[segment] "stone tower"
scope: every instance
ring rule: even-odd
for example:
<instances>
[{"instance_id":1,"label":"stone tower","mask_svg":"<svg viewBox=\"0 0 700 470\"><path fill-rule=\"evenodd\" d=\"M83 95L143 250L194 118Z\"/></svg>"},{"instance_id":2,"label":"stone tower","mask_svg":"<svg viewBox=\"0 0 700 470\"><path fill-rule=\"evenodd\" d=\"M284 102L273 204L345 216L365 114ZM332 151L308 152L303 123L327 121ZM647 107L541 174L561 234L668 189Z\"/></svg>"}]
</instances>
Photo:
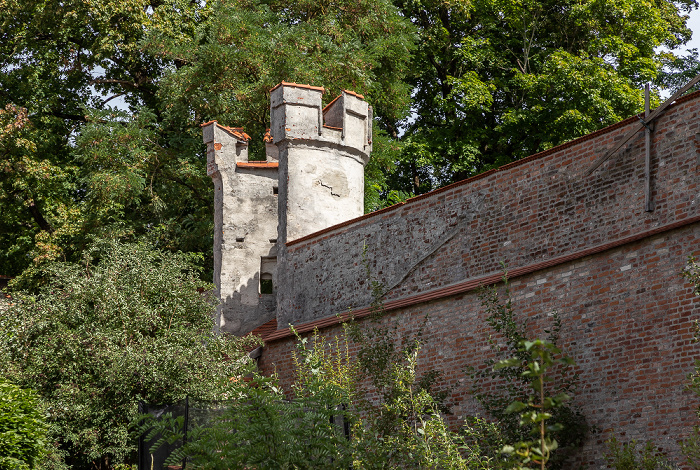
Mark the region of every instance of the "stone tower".
<instances>
[{"instance_id":1,"label":"stone tower","mask_svg":"<svg viewBox=\"0 0 700 470\"><path fill-rule=\"evenodd\" d=\"M345 91L323 109L322 104L323 88L283 82L271 90L271 135L279 151L280 169L279 206L279 243L286 243L317 231L362 215L364 211L364 167L368 160L371 149L371 110L361 95Z\"/></svg>"},{"instance_id":2,"label":"stone tower","mask_svg":"<svg viewBox=\"0 0 700 470\"><path fill-rule=\"evenodd\" d=\"M223 331L243 335L275 317L279 302L288 302L285 286L294 272L285 263L286 243L362 215L364 208L364 171L372 146L372 111L361 95L346 90L324 108L322 104L323 88L284 82L271 89L270 130L265 137L267 162L249 161L247 157L248 136L239 128L229 128L212 121L203 125L204 142L208 145L208 173L215 182L214 280L221 303L218 324ZM291 318L278 318L278 324L285 328Z\"/></svg>"},{"instance_id":3,"label":"stone tower","mask_svg":"<svg viewBox=\"0 0 700 470\"><path fill-rule=\"evenodd\" d=\"M203 139L207 146L207 174L213 178L215 194L214 227L214 282L216 286L216 294L221 300L214 329L236 334L245 334L275 316L275 299L278 210L277 194L278 180L278 164L275 152L268 152L267 161L248 161L248 146L249 136L240 128L228 128L214 121L203 124Z\"/></svg>"}]
</instances>

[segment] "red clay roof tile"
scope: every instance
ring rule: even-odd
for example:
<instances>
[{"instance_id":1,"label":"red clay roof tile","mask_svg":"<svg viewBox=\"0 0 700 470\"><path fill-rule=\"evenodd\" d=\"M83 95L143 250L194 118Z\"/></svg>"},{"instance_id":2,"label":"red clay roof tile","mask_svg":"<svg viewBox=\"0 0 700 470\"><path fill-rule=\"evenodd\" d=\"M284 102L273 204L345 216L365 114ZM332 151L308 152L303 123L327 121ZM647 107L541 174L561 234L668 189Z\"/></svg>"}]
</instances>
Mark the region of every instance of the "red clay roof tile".
<instances>
[{"instance_id":1,"label":"red clay roof tile","mask_svg":"<svg viewBox=\"0 0 700 470\"><path fill-rule=\"evenodd\" d=\"M353 91L347 90L343 90L345 93L350 94L357 97L358 98L364 100L364 96Z\"/></svg>"},{"instance_id":2,"label":"red clay roof tile","mask_svg":"<svg viewBox=\"0 0 700 470\"><path fill-rule=\"evenodd\" d=\"M236 162L236 166L240 168L278 168L279 162L251 161L249 162Z\"/></svg>"},{"instance_id":3,"label":"red clay roof tile","mask_svg":"<svg viewBox=\"0 0 700 470\"><path fill-rule=\"evenodd\" d=\"M318 87L305 84L299 84L292 82L288 82L282 81L271 89L270 88L270 92L274 91L276 89L281 86L290 86L299 88L303 88L321 91L323 94L326 90L322 87Z\"/></svg>"},{"instance_id":4,"label":"red clay roof tile","mask_svg":"<svg viewBox=\"0 0 700 470\"><path fill-rule=\"evenodd\" d=\"M249 333L251 335L256 335L262 337L263 339L277 330L277 319L273 317L273 319L256 328Z\"/></svg>"},{"instance_id":5,"label":"red clay roof tile","mask_svg":"<svg viewBox=\"0 0 700 470\"><path fill-rule=\"evenodd\" d=\"M219 127L227 131L232 134L236 137L241 140L248 141L250 140L250 136L244 132L242 127L231 127L223 126L219 124L217 124Z\"/></svg>"},{"instance_id":6,"label":"red clay roof tile","mask_svg":"<svg viewBox=\"0 0 700 470\"><path fill-rule=\"evenodd\" d=\"M230 127L219 124L216 120L213 120L200 124L200 128L212 124L214 124L220 128L225 130L233 135L240 140L246 141L250 141L250 136L246 133L244 131L242 127Z\"/></svg>"}]
</instances>

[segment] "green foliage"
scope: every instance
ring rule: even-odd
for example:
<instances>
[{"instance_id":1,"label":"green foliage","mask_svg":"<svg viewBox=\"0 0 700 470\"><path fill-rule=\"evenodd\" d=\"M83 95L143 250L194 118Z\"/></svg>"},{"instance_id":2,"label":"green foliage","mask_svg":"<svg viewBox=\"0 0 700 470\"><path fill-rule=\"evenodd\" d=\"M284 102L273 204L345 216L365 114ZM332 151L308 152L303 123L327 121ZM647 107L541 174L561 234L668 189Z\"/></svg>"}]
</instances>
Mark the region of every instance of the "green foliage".
<instances>
[{"instance_id":1,"label":"green foliage","mask_svg":"<svg viewBox=\"0 0 700 470\"><path fill-rule=\"evenodd\" d=\"M481 469L488 470L502 468L508 468L512 463L512 459L502 452L504 448L508 443L503 435L501 427L498 423L478 417L468 416L462 429L461 435L463 439L463 445L461 449L467 461L472 465L470 468L481 470Z\"/></svg>"},{"instance_id":2,"label":"green foliage","mask_svg":"<svg viewBox=\"0 0 700 470\"><path fill-rule=\"evenodd\" d=\"M0 470L14 470L31 469L36 467L44 451L46 427L37 396L30 390L24 390L15 385L0 378Z\"/></svg>"},{"instance_id":3,"label":"green foliage","mask_svg":"<svg viewBox=\"0 0 700 470\"><path fill-rule=\"evenodd\" d=\"M367 417L363 426L357 426L353 435L353 442L356 448L354 467L363 469L396 468L440 468L461 469L474 468L461 456L458 436L451 432L440 413L439 404L426 388L422 388L417 377L418 348L413 353L407 354L401 362L391 364L388 371L387 390L381 390L382 395L377 404L368 401L362 404L365 410L362 415Z\"/></svg>"},{"instance_id":4,"label":"green foliage","mask_svg":"<svg viewBox=\"0 0 700 470\"><path fill-rule=\"evenodd\" d=\"M317 335L314 349L308 349L305 340L299 339L296 358L298 380L293 389L291 399L285 395L275 379L254 374L251 381L238 380L230 383L222 413L208 425L196 428L188 434L188 442L170 456L169 461L175 464L187 457L189 465L205 469L247 468L251 466L262 469L315 468L348 468L351 463L350 443L337 422L353 423L356 418L352 412L345 409L345 404L352 402L353 386L347 352L338 341L329 350ZM172 419L146 421L145 428L151 428L149 438L157 433L169 436L171 442L182 437L182 423Z\"/></svg>"},{"instance_id":5,"label":"green foliage","mask_svg":"<svg viewBox=\"0 0 700 470\"><path fill-rule=\"evenodd\" d=\"M518 413L520 417L520 426L531 427L531 433L538 439L518 442L511 446L507 446L503 448L504 453L516 455L523 468L531 468L531 463L543 470L551 458L551 453L559 447L552 434L563 429L563 425L556 423L552 424L551 419L555 410L561 408L570 398L566 393L560 392L554 396L549 396L545 391L545 384L553 380L548 374L555 365L560 364L569 366L574 364L573 359L562 355L561 351L553 344L547 341L535 340L533 341L522 341L519 346L520 351L528 355L528 361L524 364L516 357L499 361L494 367L495 369L514 368L521 371L521 376L527 379L535 394L530 396L527 402L514 401L506 408L505 413Z\"/></svg>"},{"instance_id":6,"label":"green foliage","mask_svg":"<svg viewBox=\"0 0 700 470\"><path fill-rule=\"evenodd\" d=\"M695 426L690 436L682 441L680 443L682 452L687 460L687 465L694 470L700 469L700 427Z\"/></svg>"},{"instance_id":7,"label":"green foliage","mask_svg":"<svg viewBox=\"0 0 700 470\"><path fill-rule=\"evenodd\" d=\"M548 337L544 340L528 340L527 326L517 321L510 296L508 280L504 275L504 301L495 286L481 291L481 302L487 313L487 322L498 336L489 340L490 348L495 359L486 360L482 368L468 368L472 381L472 394L498 426L501 440L510 444L531 442L531 427L520 424L542 424L546 418L558 424L547 429L547 435L558 444L548 464L549 468L560 468L569 454L582 445L588 430L585 418L579 410L565 403L565 397L573 396L579 376L571 369L572 361L559 356L557 344L562 321L554 311L550 329L545 331ZM538 404L549 409L545 414L531 413L523 418L518 412L539 403L531 398L533 388L540 394L544 392L547 383L547 402ZM485 456L502 465L510 465L508 459L504 461L499 449L487 445ZM536 369L541 371L549 369L546 379L537 377ZM485 387L489 383L500 384L495 389ZM475 433L474 429L467 428L468 433ZM513 409L520 406L520 410Z\"/></svg>"},{"instance_id":8,"label":"green foliage","mask_svg":"<svg viewBox=\"0 0 700 470\"><path fill-rule=\"evenodd\" d=\"M668 461L659 451L655 449L653 443L649 441L639 450L638 444L634 439L629 443L619 442L614 435L607 443L609 447L605 457L609 467L615 470L674 470L679 468Z\"/></svg>"},{"instance_id":9,"label":"green foliage","mask_svg":"<svg viewBox=\"0 0 700 470\"><path fill-rule=\"evenodd\" d=\"M245 124L248 133L254 137L253 144L260 146L262 136L269 125L269 89L282 81L313 84L327 88L326 100L330 101L345 88L364 94L374 108L379 122L400 120L406 113L409 87L401 80L406 73L408 55L413 46L413 28L387 0L364 0L345 2L298 0L281 2L274 0L212 1L202 13L204 21L193 27L191 42L182 40L179 13L161 10L162 25L153 29L148 39L149 50L168 60L178 60L181 65L163 77L160 92L167 105L166 117L173 120L194 119L196 123L216 117L223 122Z\"/></svg>"},{"instance_id":10,"label":"green foliage","mask_svg":"<svg viewBox=\"0 0 700 470\"><path fill-rule=\"evenodd\" d=\"M94 0L0 0L0 136L0 274L15 276L28 267L55 260L79 261L92 237L114 236L133 241L146 234L161 247L173 251L211 253L213 189L207 173L200 124L213 118L224 124L245 126L252 138L251 153L260 157L262 136L269 121L269 89L283 80L326 86L329 101L344 87L365 95L374 108L378 130L406 116L411 86L403 81L416 31L388 0L365 0L352 2L251 0L196 2L181 0ZM377 152L373 166L392 167L391 153ZM368 181L386 191L382 173L375 169ZM196 261L206 268L201 277L211 279L211 257ZM128 112L111 107L119 98Z\"/></svg>"},{"instance_id":11,"label":"green foliage","mask_svg":"<svg viewBox=\"0 0 700 470\"><path fill-rule=\"evenodd\" d=\"M678 49L690 38L686 13L697 7L695 0L665 0L652 3L642 0L598 1L541 0L515 1L487 0L394 0L402 12L418 29L419 41L408 80L413 87L413 119L407 124L401 141L405 146L394 171L388 175L392 188L419 194L549 148L618 121L643 110L643 83L654 82L652 105L658 102L660 90L667 86L678 87L689 79L688 72L697 68L696 55L682 56Z\"/></svg>"},{"instance_id":12,"label":"green foliage","mask_svg":"<svg viewBox=\"0 0 700 470\"><path fill-rule=\"evenodd\" d=\"M459 452L458 444L438 413L436 405L426 390L417 388L415 376L416 354L393 366L393 377L386 381L395 383L393 399L372 403L356 363L349 353L347 343L342 337L329 344L315 333L310 344L306 338L298 338L296 362L297 379L289 395L284 393L275 379L254 375L250 381L240 381L231 384L223 413L211 422L188 433L188 443L171 454L169 462L175 464L187 457L189 465L206 469L247 468L251 466L260 469L310 468L376 469L397 468L470 468ZM183 437L182 420L170 417L162 420L147 420L142 428L149 431L147 439L160 434L167 437L153 447L152 452L164 441L174 442Z\"/></svg>"},{"instance_id":13,"label":"green foliage","mask_svg":"<svg viewBox=\"0 0 700 470\"><path fill-rule=\"evenodd\" d=\"M209 285L199 281L193 255L168 253L146 244L122 244L112 241L99 241L88 248L81 263L55 263L47 265L40 276L48 282L34 295L16 291L13 301L0 320L0 352L0 375L36 392L46 404L50 429L49 436L66 455L66 463L76 469L128 463L135 453L135 443L129 434L129 424L137 415L137 402L162 403L176 402L186 396L213 399L225 392L230 377L238 377L248 366L239 339L213 335L211 320L215 307Z\"/></svg>"},{"instance_id":14,"label":"green foliage","mask_svg":"<svg viewBox=\"0 0 700 470\"><path fill-rule=\"evenodd\" d=\"M700 266L695 258L691 256L688 260L688 264L685 270L681 271L681 276L685 278L692 286L693 284L694 293L700 297Z\"/></svg>"}]
</instances>

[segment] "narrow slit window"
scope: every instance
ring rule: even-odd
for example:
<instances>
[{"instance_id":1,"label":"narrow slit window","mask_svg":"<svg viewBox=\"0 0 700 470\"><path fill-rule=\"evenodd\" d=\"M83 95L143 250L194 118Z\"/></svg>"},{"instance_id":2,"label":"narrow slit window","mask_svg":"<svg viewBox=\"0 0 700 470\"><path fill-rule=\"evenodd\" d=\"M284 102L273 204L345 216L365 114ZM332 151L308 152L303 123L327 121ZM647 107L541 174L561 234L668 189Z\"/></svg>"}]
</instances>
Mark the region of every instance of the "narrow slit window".
<instances>
[{"instance_id":1,"label":"narrow slit window","mask_svg":"<svg viewBox=\"0 0 700 470\"><path fill-rule=\"evenodd\" d=\"M274 239L269 239L269 242L274 244L277 243L277 239L272 238Z\"/></svg>"},{"instance_id":2,"label":"narrow slit window","mask_svg":"<svg viewBox=\"0 0 700 470\"><path fill-rule=\"evenodd\" d=\"M273 294L273 284L272 275L268 273L262 273L260 281L260 294Z\"/></svg>"},{"instance_id":3,"label":"narrow slit window","mask_svg":"<svg viewBox=\"0 0 700 470\"><path fill-rule=\"evenodd\" d=\"M276 257L261 257L260 276L260 281L259 286L260 290L260 294L267 295L275 293L274 276L276 272Z\"/></svg>"},{"instance_id":4,"label":"narrow slit window","mask_svg":"<svg viewBox=\"0 0 700 470\"><path fill-rule=\"evenodd\" d=\"M236 242L244 242L245 238L243 237L236 237Z\"/></svg>"},{"instance_id":5,"label":"narrow slit window","mask_svg":"<svg viewBox=\"0 0 700 470\"><path fill-rule=\"evenodd\" d=\"M278 188L279 187L275 186L273 188L273 195L278 195Z\"/></svg>"}]
</instances>

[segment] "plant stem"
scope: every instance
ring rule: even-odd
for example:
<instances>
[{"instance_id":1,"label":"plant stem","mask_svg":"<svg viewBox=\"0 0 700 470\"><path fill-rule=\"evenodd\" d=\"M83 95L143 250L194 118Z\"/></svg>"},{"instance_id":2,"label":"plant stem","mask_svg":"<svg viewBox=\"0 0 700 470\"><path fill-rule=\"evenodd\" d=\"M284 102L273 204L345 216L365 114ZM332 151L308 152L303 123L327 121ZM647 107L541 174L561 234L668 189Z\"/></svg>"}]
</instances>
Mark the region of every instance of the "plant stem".
<instances>
[{"instance_id":1,"label":"plant stem","mask_svg":"<svg viewBox=\"0 0 700 470\"><path fill-rule=\"evenodd\" d=\"M545 423L543 418L540 422L540 429L541 451L541 470L545 470ZM543 372L540 376L540 400L541 410L544 414L544 375Z\"/></svg>"}]
</instances>

